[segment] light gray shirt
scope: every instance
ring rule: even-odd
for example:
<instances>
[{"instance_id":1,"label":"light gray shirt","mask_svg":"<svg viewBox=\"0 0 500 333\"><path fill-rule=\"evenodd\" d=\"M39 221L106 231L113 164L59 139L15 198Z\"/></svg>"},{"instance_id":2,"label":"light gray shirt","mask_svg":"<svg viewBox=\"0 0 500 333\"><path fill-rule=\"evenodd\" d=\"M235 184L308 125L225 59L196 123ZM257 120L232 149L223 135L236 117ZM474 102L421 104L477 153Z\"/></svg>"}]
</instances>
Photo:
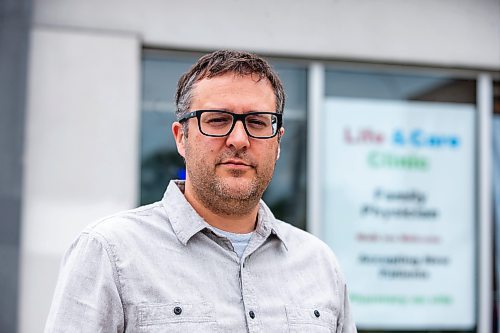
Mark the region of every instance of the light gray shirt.
<instances>
[{"instance_id":1,"label":"light gray shirt","mask_svg":"<svg viewBox=\"0 0 500 333\"><path fill-rule=\"evenodd\" d=\"M256 229L240 260L228 239L216 235L187 202L182 192L183 182L170 182L162 201L106 218L88 227L71 246L64 258L45 332L352 332L356 331L349 308L346 285L334 255L327 245L308 233L276 219L261 200Z\"/></svg>"}]
</instances>

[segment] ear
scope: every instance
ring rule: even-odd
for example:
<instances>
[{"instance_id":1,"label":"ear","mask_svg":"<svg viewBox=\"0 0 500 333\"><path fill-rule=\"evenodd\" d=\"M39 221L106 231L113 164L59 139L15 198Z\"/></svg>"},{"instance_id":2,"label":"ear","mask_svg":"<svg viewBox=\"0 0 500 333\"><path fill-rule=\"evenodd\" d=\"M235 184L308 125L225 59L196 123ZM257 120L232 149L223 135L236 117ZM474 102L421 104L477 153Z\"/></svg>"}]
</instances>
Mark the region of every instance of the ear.
<instances>
[{"instance_id":1,"label":"ear","mask_svg":"<svg viewBox=\"0 0 500 333\"><path fill-rule=\"evenodd\" d=\"M280 145L281 139L285 132L285 130L282 126L278 134L278 148L276 160L278 160L280 156Z\"/></svg>"},{"instance_id":2,"label":"ear","mask_svg":"<svg viewBox=\"0 0 500 333\"><path fill-rule=\"evenodd\" d=\"M178 153L184 158L185 158L185 137L184 133L183 126L182 124L178 122L174 122L172 125L172 131L176 144Z\"/></svg>"}]
</instances>

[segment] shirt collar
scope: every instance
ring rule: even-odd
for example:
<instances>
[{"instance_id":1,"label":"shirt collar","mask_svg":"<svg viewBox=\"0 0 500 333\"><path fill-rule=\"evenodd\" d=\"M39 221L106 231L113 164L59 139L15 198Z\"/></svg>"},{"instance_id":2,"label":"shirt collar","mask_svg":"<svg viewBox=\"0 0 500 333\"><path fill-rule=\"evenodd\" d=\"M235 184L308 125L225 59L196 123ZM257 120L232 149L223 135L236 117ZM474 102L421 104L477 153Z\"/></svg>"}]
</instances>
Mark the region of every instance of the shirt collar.
<instances>
[{"instance_id":1,"label":"shirt collar","mask_svg":"<svg viewBox=\"0 0 500 333\"><path fill-rule=\"evenodd\" d=\"M284 222L277 220L274 215L269 208L264 202L263 200L260 200L257 224L255 231L265 238L269 237L272 234L276 236L283 244L286 250L289 250L284 236L284 232L282 229L282 225Z\"/></svg>"},{"instance_id":2,"label":"shirt collar","mask_svg":"<svg viewBox=\"0 0 500 333\"><path fill-rule=\"evenodd\" d=\"M184 181L175 181L171 180L163 197L162 203L167 213L168 218L177 237L182 244L186 245L189 240L193 235L207 227L207 223L200 217L185 198L183 193L184 187Z\"/></svg>"},{"instance_id":3,"label":"shirt collar","mask_svg":"<svg viewBox=\"0 0 500 333\"><path fill-rule=\"evenodd\" d=\"M162 199L162 203L166 211L174 232L181 243L184 245L197 233L203 230L210 225L202 219L185 198L183 193L185 181L175 180L171 180ZM277 220L264 202L260 199L257 226L255 232L267 239L272 234L277 236L287 250L289 250L285 241L283 231L281 225L282 222Z\"/></svg>"}]
</instances>

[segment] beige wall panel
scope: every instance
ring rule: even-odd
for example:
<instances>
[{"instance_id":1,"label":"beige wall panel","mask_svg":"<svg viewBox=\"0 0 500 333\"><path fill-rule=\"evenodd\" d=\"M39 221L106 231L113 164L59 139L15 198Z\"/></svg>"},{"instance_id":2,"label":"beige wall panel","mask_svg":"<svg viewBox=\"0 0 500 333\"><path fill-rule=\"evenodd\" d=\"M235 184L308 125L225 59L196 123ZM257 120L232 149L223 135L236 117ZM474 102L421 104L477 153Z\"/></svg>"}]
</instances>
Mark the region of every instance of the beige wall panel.
<instances>
[{"instance_id":1,"label":"beige wall panel","mask_svg":"<svg viewBox=\"0 0 500 333\"><path fill-rule=\"evenodd\" d=\"M246 1L236 0L193 0L177 1L155 0L92 0L78 1L56 0L37 0L34 4L34 19L37 24L123 31L141 34L144 44L168 48L206 49L223 48L237 48L254 50L262 53L389 62L396 62L496 69L500 69L500 0L315 0L311 1L269 0Z\"/></svg>"},{"instance_id":2,"label":"beige wall panel","mask_svg":"<svg viewBox=\"0 0 500 333\"><path fill-rule=\"evenodd\" d=\"M25 157L25 169L22 229L22 263L19 318L21 332L41 332L48 312L59 266L63 253L81 230L88 224L105 215L136 206L138 195L139 98L140 86L140 45L135 35L95 33L73 30L36 28L32 31L29 67L29 84Z\"/></svg>"}]
</instances>

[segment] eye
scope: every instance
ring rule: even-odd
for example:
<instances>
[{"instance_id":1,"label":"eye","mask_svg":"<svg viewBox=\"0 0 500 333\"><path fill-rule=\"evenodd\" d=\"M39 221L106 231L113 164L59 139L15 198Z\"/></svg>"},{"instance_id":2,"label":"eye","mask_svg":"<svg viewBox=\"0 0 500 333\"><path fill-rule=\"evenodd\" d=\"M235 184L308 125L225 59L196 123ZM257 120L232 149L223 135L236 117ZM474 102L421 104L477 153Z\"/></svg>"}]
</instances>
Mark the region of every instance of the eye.
<instances>
[{"instance_id":1,"label":"eye","mask_svg":"<svg viewBox=\"0 0 500 333\"><path fill-rule=\"evenodd\" d=\"M230 115L223 113L214 113L210 112L208 113L204 113L202 116L202 122L208 124L206 125L215 126L222 126L233 123L232 122L232 118Z\"/></svg>"},{"instance_id":2,"label":"eye","mask_svg":"<svg viewBox=\"0 0 500 333\"><path fill-rule=\"evenodd\" d=\"M246 121L247 125L258 128L263 128L269 126L270 122L270 118L262 115L256 115L254 116L250 116L246 118Z\"/></svg>"},{"instance_id":3,"label":"eye","mask_svg":"<svg viewBox=\"0 0 500 333\"><path fill-rule=\"evenodd\" d=\"M207 120L207 123L213 123L213 124L217 123L221 123L228 122L229 120L228 118L220 117L216 118L211 118Z\"/></svg>"}]
</instances>

